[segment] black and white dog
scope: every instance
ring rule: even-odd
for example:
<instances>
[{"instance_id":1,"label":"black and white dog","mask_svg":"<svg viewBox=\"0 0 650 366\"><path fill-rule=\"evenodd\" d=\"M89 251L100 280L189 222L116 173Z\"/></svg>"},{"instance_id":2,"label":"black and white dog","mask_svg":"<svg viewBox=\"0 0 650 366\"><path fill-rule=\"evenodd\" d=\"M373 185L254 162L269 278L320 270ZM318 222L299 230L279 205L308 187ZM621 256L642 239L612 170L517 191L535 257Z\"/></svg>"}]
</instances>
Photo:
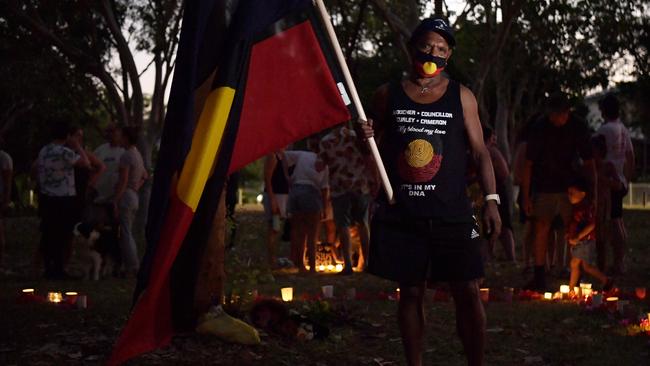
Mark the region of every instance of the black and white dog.
<instances>
[{"instance_id":1,"label":"black and white dog","mask_svg":"<svg viewBox=\"0 0 650 366\"><path fill-rule=\"evenodd\" d=\"M79 255L82 264L82 268L84 275L84 279L98 280L111 271L110 259L99 250L95 244L100 237L99 231L95 230L93 225L79 221L74 228L74 242L73 247Z\"/></svg>"}]
</instances>

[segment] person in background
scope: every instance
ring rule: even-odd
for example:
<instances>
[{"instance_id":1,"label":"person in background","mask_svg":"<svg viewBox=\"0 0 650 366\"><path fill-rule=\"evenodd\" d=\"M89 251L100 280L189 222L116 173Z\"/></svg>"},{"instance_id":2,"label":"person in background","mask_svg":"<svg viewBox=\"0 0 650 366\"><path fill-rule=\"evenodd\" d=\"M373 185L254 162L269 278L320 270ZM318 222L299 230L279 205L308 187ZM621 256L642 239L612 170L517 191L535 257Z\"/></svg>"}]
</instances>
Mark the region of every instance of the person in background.
<instances>
[{"instance_id":1,"label":"person in background","mask_svg":"<svg viewBox=\"0 0 650 366\"><path fill-rule=\"evenodd\" d=\"M588 196L587 192L588 186L584 179L578 179L568 187L568 197L572 206L572 212L567 233L567 241L571 249L571 255L570 266L571 270L569 286L572 291L576 287L583 272L585 272L593 276L603 284L603 290L607 291L611 290L613 286L613 282L594 265L595 249L595 228L596 224L595 219L595 209L592 198Z\"/></svg>"},{"instance_id":2,"label":"person in background","mask_svg":"<svg viewBox=\"0 0 650 366\"><path fill-rule=\"evenodd\" d=\"M492 129L487 126L483 126L483 135L486 146L490 154L494 171L497 193L500 197L501 203L498 207L499 212L502 222L502 229L499 238L503 247L505 255L507 261L516 262L515 251L515 242L512 224L512 203L511 193L507 186L510 180L510 172L507 161L497 146L497 138ZM490 257L494 257L494 242L489 240L489 251Z\"/></svg>"},{"instance_id":3,"label":"person in background","mask_svg":"<svg viewBox=\"0 0 650 366\"><path fill-rule=\"evenodd\" d=\"M79 145L83 147L88 158L90 165L89 167L75 167L75 186L78 204L78 219L80 220L84 218L84 211L86 211L88 201L92 202L92 199L96 190L95 187L98 179L106 169L106 165L92 152L86 149L84 142L84 131L81 127L73 126L70 131L71 138L76 140Z\"/></svg>"},{"instance_id":4,"label":"person in background","mask_svg":"<svg viewBox=\"0 0 650 366\"><path fill-rule=\"evenodd\" d=\"M265 215L268 225L267 239L268 263L271 268L277 267L277 250L279 237L281 226L281 221L287 219L287 204L289 189L289 178L288 167L284 155L284 148L273 153L266 155L264 163L264 187L263 202ZM293 264L298 265L298 263Z\"/></svg>"},{"instance_id":5,"label":"person in background","mask_svg":"<svg viewBox=\"0 0 650 366\"><path fill-rule=\"evenodd\" d=\"M617 98L613 94L608 94L598 103L605 123L596 131L596 136L602 136L606 150L604 161L615 169L613 180L609 185L611 198L610 227L608 240L613 249L614 257L611 274L622 274L625 269L624 265L627 235L623 219L623 211L622 204L623 198L627 193L634 172L635 162L635 156L629 132L620 119L620 106ZM599 264L603 270L606 262L606 248L599 248Z\"/></svg>"},{"instance_id":6,"label":"person in background","mask_svg":"<svg viewBox=\"0 0 650 366\"><path fill-rule=\"evenodd\" d=\"M336 229L342 245L342 253L344 264L342 274L352 274L353 270L350 249L350 227L357 224L361 245L361 254L356 268L361 271L365 269L365 263L368 257L369 233L369 205L371 201L369 181L373 174L367 167L364 156L358 146L359 142L355 131L344 125L334 129L322 138L319 145L319 161L329 167L330 193Z\"/></svg>"},{"instance_id":7,"label":"person in background","mask_svg":"<svg viewBox=\"0 0 650 366\"><path fill-rule=\"evenodd\" d=\"M78 139L70 135L70 128L66 122L53 122L52 141L41 149L32 168L32 174L37 180L40 193L39 200L39 211L41 218L41 231L40 250L43 257L45 269L44 276L49 279L65 279L69 277L65 271L64 264L66 253L73 235L73 227L76 222L75 211L77 206L74 167L90 168L90 163L84 148L80 144Z\"/></svg>"},{"instance_id":8,"label":"person in background","mask_svg":"<svg viewBox=\"0 0 650 366\"><path fill-rule=\"evenodd\" d=\"M92 220L100 228L101 235L97 243L113 258L115 274L118 274L118 270L122 263L122 256L119 241L119 220L114 216L113 200L115 192L115 188L119 175L119 163L121 158L125 151L121 144L120 139L121 133L118 129L115 123L111 123L104 129L104 137L107 142L103 143L94 150L95 156L103 163L106 168L98 177L93 187L95 191L90 195L94 196L92 214Z\"/></svg>"},{"instance_id":9,"label":"person in background","mask_svg":"<svg viewBox=\"0 0 650 366\"><path fill-rule=\"evenodd\" d=\"M523 181L523 177L526 159L527 142L529 137L530 131L533 125L540 117L540 115L534 115L523 127L519 132L516 141L516 146L512 169L513 177L513 182L517 190L517 202L519 213L519 222L524 225L524 234L522 246L522 261L524 265L523 273L527 273L531 271L533 267L532 261L533 257L534 235L534 217L527 214L524 208L523 201L523 192L521 188ZM535 186L530 186L530 194L534 194Z\"/></svg>"},{"instance_id":10,"label":"person in background","mask_svg":"<svg viewBox=\"0 0 650 366\"><path fill-rule=\"evenodd\" d=\"M592 157L589 132L584 122L571 116L569 102L565 94L554 94L547 100L546 114L534 124L530 132L526 150L526 159L522 183L522 202L527 215L535 217L535 243L534 247L535 259L534 277L524 288L544 292L546 288L546 274L547 252L552 223L555 217L559 215L565 228L571 214L571 206L566 193L569 185L577 176L587 176L592 187L588 192L595 192L595 167ZM531 189L534 185L536 194L531 196Z\"/></svg>"},{"instance_id":11,"label":"person in background","mask_svg":"<svg viewBox=\"0 0 650 366\"><path fill-rule=\"evenodd\" d=\"M4 149L4 139L0 136L0 215L0 269L3 269L5 265L5 252L6 248L5 225L4 225L6 213L11 202L13 171L13 161L11 157Z\"/></svg>"},{"instance_id":12,"label":"person in background","mask_svg":"<svg viewBox=\"0 0 650 366\"><path fill-rule=\"evenodd\" d=\"M316 149L317 142L308 139L308 151L285 151L284 155L288 166L295 166L290 179L289 199L287 208L290 215L291 225L291 261L303 272L307 271L303 259L306 247L310 273L316 273L316 236L325 206L329 201L329 174L327 166L317 163L317 155L312 151Z\"/></svg>"},{"instance_id":13,"label":"person in background","mask_svg":"<svg viewBox=\"0 0 650 366\"><path fill-rule=\"evenodd\" d=\"M137 127L129 126L119 128L120 133L118 138L125 150L124 154L120 158L118 171L119 173L113 197L113 208L115 216L119 218L120 228L120 244L125 270L126 277L132 277L136 275L139 268L139 259L137 251L137 246L133 236L132 227L135 216L139 207L139 199L138 192L148 178L148 174L145 168L142 157L136 146L138 138L138 132Z\"/></svg>"}]
</instances>

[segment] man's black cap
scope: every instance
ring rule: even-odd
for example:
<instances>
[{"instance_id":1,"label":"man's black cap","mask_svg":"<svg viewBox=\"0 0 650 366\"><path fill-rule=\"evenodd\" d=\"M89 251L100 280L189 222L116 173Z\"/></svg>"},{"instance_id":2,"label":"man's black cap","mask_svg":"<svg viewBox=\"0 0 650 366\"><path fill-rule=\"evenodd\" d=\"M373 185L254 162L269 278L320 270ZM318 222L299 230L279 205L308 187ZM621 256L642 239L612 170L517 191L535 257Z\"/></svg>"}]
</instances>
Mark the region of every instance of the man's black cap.
<instances>
[{"instance_id":1,"label":"man's black cap","mask_svg":"<svg viewBox=\"0 0 650 366\"><path fill-rule=\"evenodd\" d=\"M446 40L450 47L454 47L456 43L453 33L453 29L449 25L448 21L440 17L433 17L422 20L412 33L409 43L413 44L418 37L425 33L430 31L435 32L441 35Z\"/></svg>"}]
</instances>

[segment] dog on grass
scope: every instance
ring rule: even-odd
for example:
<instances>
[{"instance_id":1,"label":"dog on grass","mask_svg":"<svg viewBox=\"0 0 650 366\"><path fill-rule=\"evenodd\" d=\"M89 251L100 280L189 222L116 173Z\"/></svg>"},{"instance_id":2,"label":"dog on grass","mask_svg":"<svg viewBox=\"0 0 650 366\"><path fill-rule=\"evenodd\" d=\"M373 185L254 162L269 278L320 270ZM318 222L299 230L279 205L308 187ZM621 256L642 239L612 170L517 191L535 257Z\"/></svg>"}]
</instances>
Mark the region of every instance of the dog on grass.
<instances>
[{"instance_id":1,"label":"dog on grass","mask_svg":"<svg viewBox=\"0 0 650 366\"><path fill-rule=\"evenodd\" d=\"M81 260L84 279L98 280L109 273L111 269L109 257L100 251L95 244L100 237L100 233L91 225L87 223L82 222L75 224L74 231L73 247L79 255Z\"/></svg>"}]
</instances>

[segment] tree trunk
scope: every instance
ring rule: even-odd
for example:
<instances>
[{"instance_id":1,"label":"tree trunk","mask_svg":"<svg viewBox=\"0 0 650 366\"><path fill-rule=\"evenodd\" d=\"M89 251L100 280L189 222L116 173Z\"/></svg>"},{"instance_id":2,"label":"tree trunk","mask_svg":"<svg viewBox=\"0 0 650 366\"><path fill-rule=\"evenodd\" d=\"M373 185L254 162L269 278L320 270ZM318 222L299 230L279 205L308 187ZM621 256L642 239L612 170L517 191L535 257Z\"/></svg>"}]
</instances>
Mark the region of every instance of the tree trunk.
<instances>
[{"instance_id":1,"label":"tree trunk","mask_svg":"<svg viewBox=\"0 0 650 366\"><path fill-rule=\"evenodd\" d=\"M202 256L196 283L194 305L194 312L196 316L199 316L208 310L213 301L221 302L224 292L225 271L224 267L225 251L225 239L226 223L225 216L226 212L225 205L225 200L226 184L220 196L220 202L212 224L212 229Z\"/></svg>"}]
</instances>

